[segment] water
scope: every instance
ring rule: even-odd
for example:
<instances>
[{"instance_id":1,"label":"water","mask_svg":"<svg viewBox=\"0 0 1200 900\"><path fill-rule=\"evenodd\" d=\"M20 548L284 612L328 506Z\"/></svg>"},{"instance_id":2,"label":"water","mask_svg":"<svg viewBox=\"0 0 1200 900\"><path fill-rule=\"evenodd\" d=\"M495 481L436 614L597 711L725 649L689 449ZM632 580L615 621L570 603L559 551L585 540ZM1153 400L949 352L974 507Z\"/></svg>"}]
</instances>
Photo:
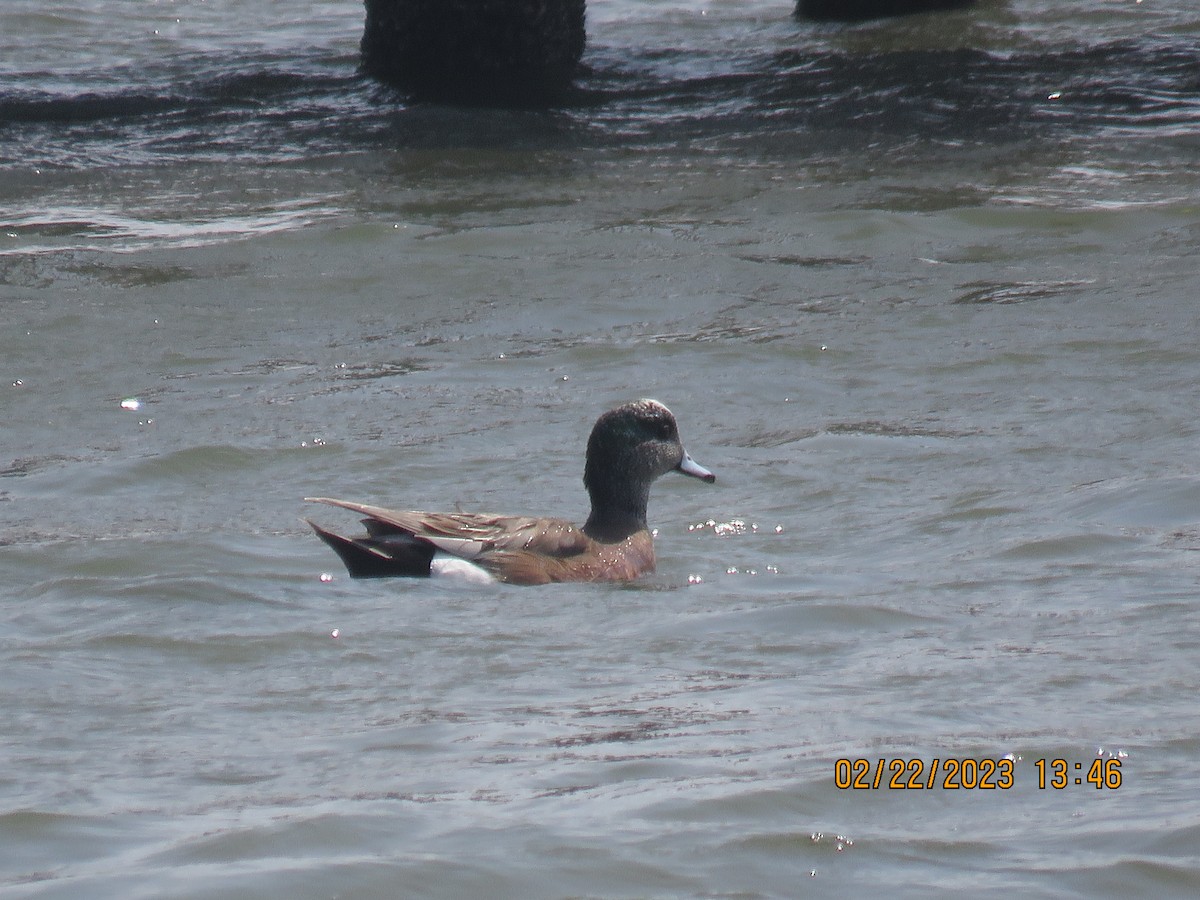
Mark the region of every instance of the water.
<instances>
[{"instance_id":1,"label":"water","mask_svg":"<svg viewBox=\"0 0 1200 900\"><path fill-rule=\"evenodd\" d=\"M511 112L414 105L356 72L361 11L354 2L59 4L6 0L0 25L0 371L5 427L0 447L0 710L0 886L11 897L657 897L1194 895L1200 888L1196 794L1200 481L1196 468L1198 151L1200 18L1189 3L982 2L973 11L848 27L795 22L786 3L593 2L579 93L560 110ZM719 474L715 486L666 477L651 496L660 572L634 585L475 589L414 582L351 582L299 518L353 524L300 501L315 493L408 506L558 513L583 518L582 443L600 410L645 394L672 406L692 456ZM1011 789L838 789L836 760L1003 760L1013 761ZM1085 781L1092 759L1120 762L1121 786L1098 789ZM1039 789L1037 759L1068 764L1066 787Z\"/></svg>"}]
</instances>

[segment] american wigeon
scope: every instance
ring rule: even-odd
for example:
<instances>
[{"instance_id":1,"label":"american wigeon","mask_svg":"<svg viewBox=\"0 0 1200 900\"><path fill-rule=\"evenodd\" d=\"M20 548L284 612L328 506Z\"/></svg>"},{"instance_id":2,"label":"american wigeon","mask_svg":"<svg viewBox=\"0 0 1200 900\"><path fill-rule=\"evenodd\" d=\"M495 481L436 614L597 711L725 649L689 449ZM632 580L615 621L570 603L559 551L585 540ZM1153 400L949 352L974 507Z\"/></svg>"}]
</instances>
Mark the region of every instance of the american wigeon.
<instances>
[{"instance_id":1,"label":"american wigeon","mask_svg":"<svg viewBox=\"0 0 1200 900\"><path fill-rule=\"evenodd\" d=\"M367 535L352 539L330 532L309 521L316 534L335 550L353 577L456 575L473 579L522 584L541 584L555 582L626 581L655 570L655 554L646 516L650 486L660 475L675 470L711 483L716 476L692 460L681 444L675 418L664 404L644 398L601 414L588 440L584 480L591 502L591 513L582 528L562 519L482 514L402 511L329 498L305 498L363 514Z\"/></svg>"}]
</instances>

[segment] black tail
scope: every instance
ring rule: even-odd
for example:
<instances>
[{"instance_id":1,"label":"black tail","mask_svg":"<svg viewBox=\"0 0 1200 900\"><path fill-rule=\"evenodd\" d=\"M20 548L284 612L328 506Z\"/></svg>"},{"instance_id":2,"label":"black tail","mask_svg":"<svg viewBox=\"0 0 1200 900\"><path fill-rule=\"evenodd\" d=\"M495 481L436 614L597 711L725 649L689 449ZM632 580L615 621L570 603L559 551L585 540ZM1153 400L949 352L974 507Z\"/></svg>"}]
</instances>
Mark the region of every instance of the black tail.
<instances>
[{"instance_id":1,"label":"black tail","mask_svg":"<svg viewBox=\"0 0 1200 900\"><path fill-rule=\"evenodd\" d=\"M318 536L338 554L351 576L355 578L392 577L428 577L435 549L431 544L405 532L392 532L378 536L351 539L323 529L310 520L306 520Z\"/></svg>"}]
</instances>

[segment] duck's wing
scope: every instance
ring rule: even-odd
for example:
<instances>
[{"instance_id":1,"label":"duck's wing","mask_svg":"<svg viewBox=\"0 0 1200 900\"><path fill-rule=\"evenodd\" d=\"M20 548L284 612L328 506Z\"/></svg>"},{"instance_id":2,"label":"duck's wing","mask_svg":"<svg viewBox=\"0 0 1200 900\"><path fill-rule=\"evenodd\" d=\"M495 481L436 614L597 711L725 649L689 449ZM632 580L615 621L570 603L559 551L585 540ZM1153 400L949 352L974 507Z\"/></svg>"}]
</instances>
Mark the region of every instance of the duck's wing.
<instances>
[{"instance_id":1,"label":"duck's wing","mask_svg":"<svg viewBox=\"0 0 1200 900\"><path fill-rule=\"evenodd\" d=\"M457 513L399 510L331 498L305 498L309 500L349 510L365 517L364 523L371 537L383 537L390 533L404 533L428 542L444 552L470 560L480 560L489 554L520 551L557 558L569 557L585 552L592 540L578 527L562 519L470 513Z\"/></svg>"}]
</instances>

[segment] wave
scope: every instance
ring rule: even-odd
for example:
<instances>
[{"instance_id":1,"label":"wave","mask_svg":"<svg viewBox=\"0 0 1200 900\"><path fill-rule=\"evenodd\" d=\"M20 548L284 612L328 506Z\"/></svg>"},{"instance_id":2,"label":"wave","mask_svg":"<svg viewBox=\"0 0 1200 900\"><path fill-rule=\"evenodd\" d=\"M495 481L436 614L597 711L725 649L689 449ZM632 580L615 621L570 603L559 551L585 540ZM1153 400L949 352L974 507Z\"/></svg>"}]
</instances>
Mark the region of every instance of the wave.
<instances>
[{"instance_id":1,"label":"wave","mask_svg":"<svg viewBox=\"0 0 1200 900\"><path fill-rule=\"evenodd\" d=\"M623 112L627 123L746 121L777 130L790 124L818 129L856 129L881 134L917 134L969 139L1012 136L1055 125L1079 131L1101 127L1191 129L1200 121L1200 72L1195 65L1200 41L1182 41L1172 44L1121 42L1101 46L1009 53L967 48L906 50L872 53L781 51L762 58L752 70L656 80L626 64L621 70L593 73L591 105Z\"/></svg>"},{"instance_id":2,"label":"wave","mask_svg":"<svg viewBox=\"0 0 1200 900\"><path fill-rule=\"evenodd\" d=\"M694 139L744 141L796 132L855 134L874 140L1006 141L1054 131L1075 135L1107 129L1170 135L1189 133L1200 123L1200 38L1181 36L1011 53L969 48L859 52L779 48L752 59L725 60L715 50L594 47L572 93L556 109L538 111L468 110L416 103L362 75L355 57L177 58L150 72L108 72L100 91L60 80L57 89L32 89L38 74L10 79L17 87L0 91L1 169L45 165L79 168L125 162L251 158L277 160L374 148L481 144L488 147L618 145L632 138L673 144Z\"/></svg>"}]
</instances>

